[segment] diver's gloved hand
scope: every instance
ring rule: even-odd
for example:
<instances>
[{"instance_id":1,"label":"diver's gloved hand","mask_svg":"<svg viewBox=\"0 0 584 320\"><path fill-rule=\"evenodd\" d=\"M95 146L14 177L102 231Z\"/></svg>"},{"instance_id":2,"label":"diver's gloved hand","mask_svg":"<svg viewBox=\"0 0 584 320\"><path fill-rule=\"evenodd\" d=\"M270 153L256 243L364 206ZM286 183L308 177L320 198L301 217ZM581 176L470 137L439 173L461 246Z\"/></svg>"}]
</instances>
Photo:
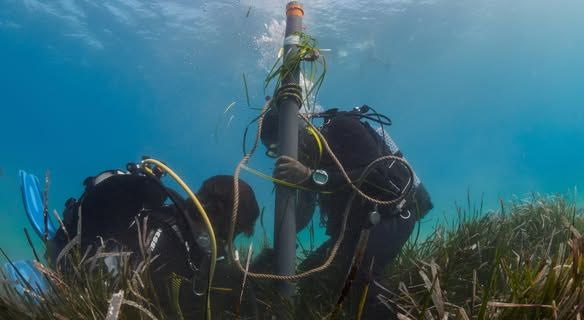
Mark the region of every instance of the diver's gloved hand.
<instances>
[{"instance_id":1,"label":"diver's gloved hand","mask_svg":"<svg viewBox=\"0 0 584 320\"><path fill-rule=\"evenodd\" d=\"M311 177L313 170L305 166L297 160L287 156L282 156L277 159L274 170L273 175L274 178L295 184L301 184L307 181Z\"/></svg>"}]
</instances>

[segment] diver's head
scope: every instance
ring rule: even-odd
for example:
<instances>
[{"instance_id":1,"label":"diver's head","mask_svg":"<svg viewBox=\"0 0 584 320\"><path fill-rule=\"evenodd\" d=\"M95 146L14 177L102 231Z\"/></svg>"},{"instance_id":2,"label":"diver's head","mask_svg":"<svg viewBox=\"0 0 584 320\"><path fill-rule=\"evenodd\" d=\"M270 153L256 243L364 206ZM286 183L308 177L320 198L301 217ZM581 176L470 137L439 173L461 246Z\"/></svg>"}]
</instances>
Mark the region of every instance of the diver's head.
<instances>
[{"instance_id":1,"label":"diver's head","mask_svg":"<svg viewBox=\"0 0 584 320\"><path fill-rule=\"evenodd\" d=\"M274 158L278 157L278 133L279 119L277 110L275 108L271 108L264 116L261 135L261 140L266 149L266 155L269 157ZM299 146L299 160L304 163L307 163L316 157L314 155L315 149L315 142L314 137L308 130L308 126L303 119L299 119L298 124L298 132L299 136L298 140Z\"/></svg>"},{"instance_id":2,"label":"diver's head","mask_svg":"<svg viewBox=\"0 0 584 320\"><path fill-rule=\"evenodd\" d=\"M260 137L262 144L267 148L266 155L271 157L275 157L277 153L278 145L278 126L279 118L276 109L272 107L268 110L264 116L261 135Z\"/></svg>"},{"instance_id":3,"label":"diver's head","mask_svg":"<svg viewBox=\"0 0 584 320\"><path fill-rule=\"evenodd\" d=\"M233 176L222 175L218 175L205 180L197 193L205 208L210 219L217 237L222 240L227 240L229 231L231 218L232 214L234 189ZM259 207L252 189L247 183L240 179L239 182L239 212L234 236L243 233L248 236L252 235L255 223L259 215ZM188 205L191 212L196 212L196 208L193 202L189 200Z\"/></svg>"}]
</instances>

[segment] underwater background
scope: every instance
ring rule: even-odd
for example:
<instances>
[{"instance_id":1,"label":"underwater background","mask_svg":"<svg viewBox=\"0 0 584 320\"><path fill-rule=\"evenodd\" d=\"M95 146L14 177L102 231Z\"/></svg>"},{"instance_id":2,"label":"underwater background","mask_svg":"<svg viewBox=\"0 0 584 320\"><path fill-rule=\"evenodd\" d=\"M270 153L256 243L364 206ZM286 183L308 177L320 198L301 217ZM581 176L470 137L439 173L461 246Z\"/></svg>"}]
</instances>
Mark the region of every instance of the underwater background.
<instances>
[{"instance_id":1,"label":"underwater background","mask_svg":"<svg viewBox=\"0 0 584 320\"><path fill-rule=\"evenodd\" d=\"M19 189L18 169L23 169L42 177L47 169L51 175L49 206L61 212L67 198L81 196L83 179L107 169L120 168L146 154L164 160L196 190L204 179L216 174L231 174L242 155L241 140L244 128L257 112L247 107L243 78L245 73L252 106L260 107L264 100L263 82L283 41L285 0L202 1L74 0L0 0L0 246L15 260L32 256L22 230L27 224ZM430 192L435 208L420 225L426 234L437 224L454 219L454 205L467 202L467 193L477 204L484 193L484 207L497 208L499 199L526 198L533 192L566 194L570 198L583 203L584 164L584 2L576 0L543 1L539 0L386 0L382 1L303 0L306 29L327 51L328 72L317 101L324 109L332 107L350 108L367 103L394 120L390 132ZM264 224L271 235L273 207L272 183L247 174L242 177L253 185L261 205L266 207ZM259 151L249 165L269 174L274 162ZM262 237L258 226L255 238Z\"/></svg>"}]
</instances>

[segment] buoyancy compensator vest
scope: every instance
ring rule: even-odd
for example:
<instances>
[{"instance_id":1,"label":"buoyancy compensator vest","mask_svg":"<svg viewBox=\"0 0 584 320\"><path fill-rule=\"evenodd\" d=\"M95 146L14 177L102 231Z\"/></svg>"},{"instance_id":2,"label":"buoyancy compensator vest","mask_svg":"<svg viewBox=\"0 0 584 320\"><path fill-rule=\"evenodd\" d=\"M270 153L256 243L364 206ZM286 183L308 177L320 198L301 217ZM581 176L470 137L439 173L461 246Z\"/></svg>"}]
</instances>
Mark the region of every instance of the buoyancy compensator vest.
<instances>
[{"instance_id":1,"label":"buoyancy compensator vest","mask_svg":"<svg viewBox=\"0 0 584 320\"><path fill-rule=\"evenodd\" d=\"M419 218L424 217L433 207L429 194L421 180L413 170L413 177L404 166L396 161L389 161L384 171L386 178L385 188L397 194L399 194L407 188L409 184L412 184L409 194L400 202L396 204L394 212L404 217L408 217L414 214ZM386 116L378 113L372 108L365 104L350 111L340 111L337 109L330 109L317 115L316 118L322 118L324 122L322 130L326 131L327 126L339 117L353 117L360 120L361 124L375 141L378 149L376 153L379 157L388 155L392 155L406 160L404 156L397 144L391 137L385 127L391 125L392 121ZM368 159L371 161L375 159Z\"/></svg>"},{"instance_id":2,"label":"buoyancy compensator vest","mask_svg":"<svg viewBox=\"0 0 584 320\"><path fill-rule=\"evenodd\" d=\"M76 241L84 252L90 245L94 248L102 247L107 250L131 250L133 256L138 258L142 255L160 255L159 260L166 264L177 266L174 272L188 278L192 277L194 272L199 269L196 262L205 261L209 249L204 247L204 241L199 241L192 236L199 234L202 239L206 233L204 228L192 231L187 221L189 214L186 210L185 201L177 192L163 185L159 175L144 172L137 164L128 164L127 171L115 170L105 171L84 181L85 190L79 199L70 198L66 202L63 214L63 223L65 230L61 227L48 247L47 254L51 264L59 263L60 254L71 241ZM139 244L138 227L142 236L143 244Z\"/></svg>"}]
</instances>

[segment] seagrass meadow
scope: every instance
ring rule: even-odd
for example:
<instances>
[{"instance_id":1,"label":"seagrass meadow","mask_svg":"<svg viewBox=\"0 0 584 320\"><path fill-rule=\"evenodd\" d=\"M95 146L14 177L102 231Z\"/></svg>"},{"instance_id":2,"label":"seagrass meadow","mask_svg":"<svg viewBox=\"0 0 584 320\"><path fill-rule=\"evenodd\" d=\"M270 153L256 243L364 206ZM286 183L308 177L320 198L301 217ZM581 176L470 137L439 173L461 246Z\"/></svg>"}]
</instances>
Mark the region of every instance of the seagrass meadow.
<instances>
[{"instance_id":1,"label":"seagrass meadow","mask_svg":"<svg viewBox=\"0 0 584 320\"><path fill-rule=\"evenodd\" d=\"M583 319L584 313L584 193L584 135L584 25L582 0L305 0L289 5L290 0L5 0L0 2L0 169L0 320L241 319L318 320ZM167 174L164 186L193 201L209 177L233 175L251 185L260 213L254 225L234 239L235 229L247 214L234 195L230 223L209 222L219 208L204 202L193 212L209 236L209 250L187 214L177 216L194 238L179 240L191 254L178 263L188 271L159 272L172 260L146 250L161 237L141 214L118 224L110 207L90 217L104 223L103 228L131 226L132 252L110 243L123 239L80 240L81 228L60 238L58 250L49 234L75 226L66 220L70 200L86 198L87 182L94 183L105 169L135 170L133 163L152 156L172 165L185 185ZM348 139L362 134L333 137L329 126L333 113L357 112L390 149L404 155L408 187L423 183L433 207L413 230L413 223L368 238L370 231L343 218L347 232L335 231L336 210L327 210L323 195L336 193L337 168L347 186L373 205L390 200L401 211L409 191L391 178L392 188L348 175L354 168L335 147L335 139L355 159L364 154ZM275 169L281 155L295 155L313 179L282 179ZM286 202L281 187L301 189L296 204L319 207L310 216ZM177 245L160 241L160 251L175 256ZM367 221L358 221L373 229L377 216L373 208ZM290 218L309 223L295 232ZM484 193L479 200L465 194L470 188ZM403 192L394 199L386 200L394 186ZM115 207L121 211L129 197L120 197ZM396 244L393 231L407 231ZM362 210L344 210L356 220ZM295 281L294 288L271 281ZM276 111L281 119L270 129ZM228 228L230 236L215 238ZM39 179L45 173L45 189Z\"/></svg>"},{"instance_id":2,"label":"seagrass meadow","mask_svg":"<svg viewBox=\"0 0 584 320\"><path fill-rule=\"evenodd\" d=\"M295 306L287 306L290 318L317 319L360 319L363 310L368 307L363 298L369 287L376 286L379 290L373 300L391 310L395 319L506 319L583 319L584 308L584 212L564 197L534 195L531 199L501 204L500 210L483 213L481 206L475 207L469 204L456 210L457 222L436 225L433 233L424 239L414 236L391 265L387 265L385 277L373 280L368 286L351 288L350 296L342 306L336 305L340 292L331 291L324 276L317 275L299 287L299 303ZM0 319L183 319L182 307L178 303L171 306L172 312L164 312L149 276L149 257L136 265L128 263L127 253L121 252L110 253L100 252L91 257L84 256L73 248L66 255L66 270L52 270L38 262L34 263L50 284L48 292L41 293L23 279L24 289L20 294L8 280L2 280L3 292L0 298ZM245 319L250 317L239 313L239 305L224 305L212 311L217 319ZM108 272L101 263L106 257L118 259L122 267L115 273ZM270 299L253 302L262 306L261 318L271 318ZM170 284L168 292L172 298L174 293ZM241 287L231 288L239 295ZM251 302L246 297L243 304Z\"/></svg>"}]
</instances>

